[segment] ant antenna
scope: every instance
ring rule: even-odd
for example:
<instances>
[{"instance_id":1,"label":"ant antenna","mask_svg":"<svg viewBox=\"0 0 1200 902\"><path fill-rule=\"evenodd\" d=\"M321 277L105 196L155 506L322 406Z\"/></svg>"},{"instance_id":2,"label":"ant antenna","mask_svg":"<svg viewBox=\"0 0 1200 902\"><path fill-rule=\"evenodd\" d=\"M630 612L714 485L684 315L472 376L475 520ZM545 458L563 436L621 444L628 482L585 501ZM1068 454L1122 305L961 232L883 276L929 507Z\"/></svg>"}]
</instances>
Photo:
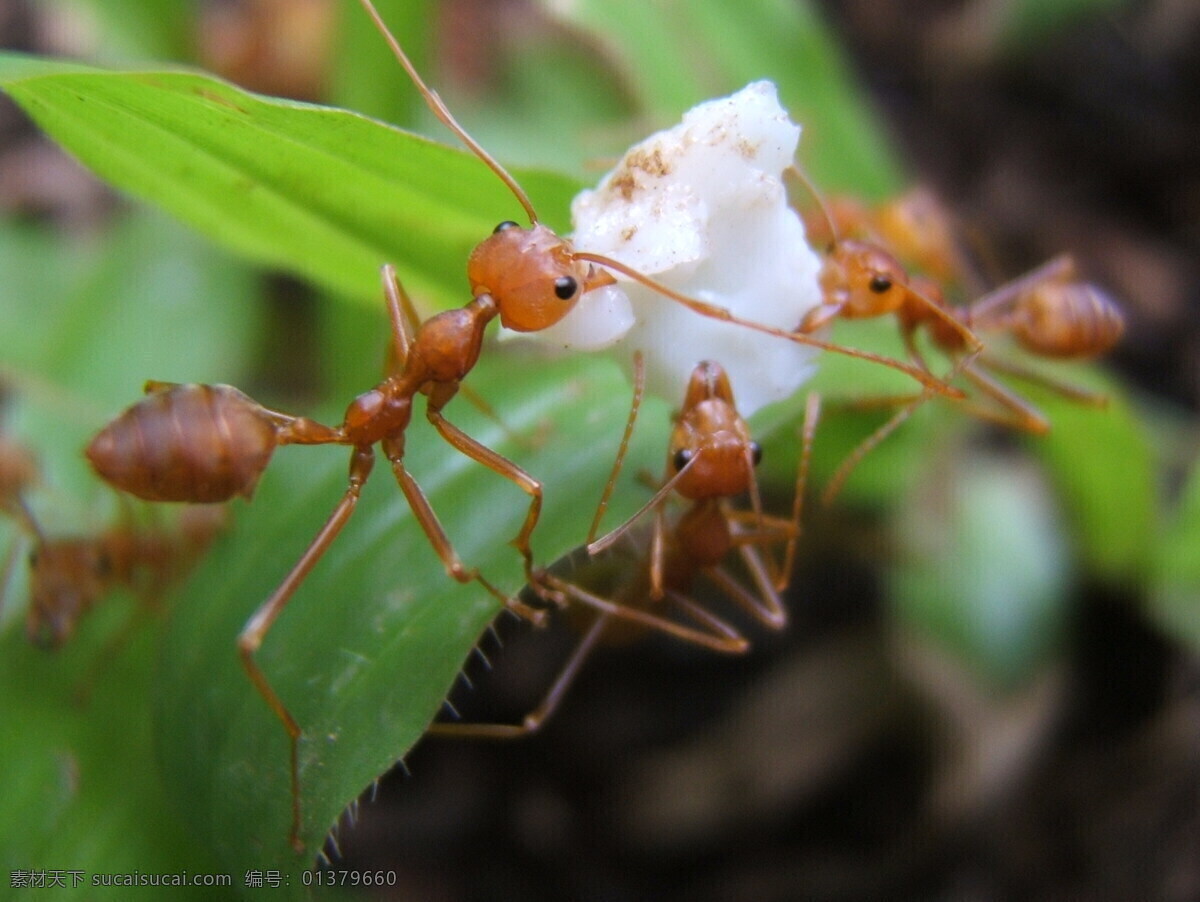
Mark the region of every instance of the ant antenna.
<instances>
[{"instance_id":1,"label":"ant antenna","mask_svg":"<svg viewBox=\"0 0 1200 902\"><path fill-rule=\"evenodd\" d=\"M800 181L817 205L828 228L832 245L835 245L842 239L829 209L815 185L802 168L794 162L785 170L785 174L791 174Z\"/></svg>"},{"instance_id":2,"label":"ant antenna","mask_svg":"<svg viewBox=\"0 0 1200 902\"><path fill-rule=\"evenodd\" d=\"M517 182L498 161L473 139L455 119L438 94L425 83L392 33L370 0L359 1L387 42L395 56L419 90L433 114L445 125L505 183L526 212L532 224L537 224L538 218L530 199Z\"/></svg>"}]
</instances>

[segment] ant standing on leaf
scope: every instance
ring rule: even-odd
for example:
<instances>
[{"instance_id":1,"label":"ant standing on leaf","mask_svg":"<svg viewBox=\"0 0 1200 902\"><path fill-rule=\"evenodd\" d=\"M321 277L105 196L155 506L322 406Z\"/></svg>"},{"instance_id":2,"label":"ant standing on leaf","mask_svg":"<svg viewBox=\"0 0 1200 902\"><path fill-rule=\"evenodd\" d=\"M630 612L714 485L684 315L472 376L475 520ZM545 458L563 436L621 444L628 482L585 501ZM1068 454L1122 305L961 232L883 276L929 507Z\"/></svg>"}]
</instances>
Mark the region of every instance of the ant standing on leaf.
<instances>
[{"instance_id":1,"label":"ant standing on leaf","mask_svg":"<svg viewBox=\"0 0 1200 902\"><path fill-rule=\"evenodd\" d=\"M626 521L598 540L594 539L622 466L644 392L644 370L640 356L635 356L635 387L632 407L620 448L589 532L587 551L593 557L609 551L648 514L654 516L649 542L631 570L632 577L623 581L611 597L604 597L575 582L545 572L543 582L568 601L594 609L595 615L540 704L516 724L438 722L429 728L432 735L480 738L517 738L537 731L555 711L592 650L621 622L655 630L727 655L747 652L749 641L733 626L693 598L700 581L707 581L725 597L771 630L783 630L788 618L780 594L789 581L797 544L811 448L820 408L815 395L810 396L803 427L803 448L797 469L796 494L790 519L764 514L754 473L763 453L736 407L730 381L721 365L704 361L694 368L682 408L675 416L662 483L646 504ZM727 569L726 560L735 550L755 589L749 590ZM666 507L675 493L691 504L669 527ZM730 500L747 494L751 501L750 510L734 510ZM651 612L671 606L690 623ZM785 546L784 562L780 567L769 554L770 548Z\"/></svg>"},{"instance_id":2,"label":"ant standing on leaf","mask_svg":"<svg viewBox=\"0 0 1200 902\"><path fill-rule=\"evenodd\" d=\"M995 406L955 398L972 416L1034 434L1045 434L1051 426L1041 412L990 375L994 372L1035 383L1079 403L1103 407L1108 399L989 354L975 335L991 332L1008 334L1025 351L1043 358L1089 360L1109 351L1124 333L1124 317L1117 303L1098 286L1080 279L1074 259L1061 255L964 306L949 305L939 283L927 277L910 277L888 249L873 241L839 238L835 218L809 184L833 239L822 281L827 303L811 312L801 324L801 330L817 329L835 318L895 313L908 356L923 371L932 372L915 338L923 327L931 344L954 362L946 383L961 375ZM929 270L968 279L971 275L943 208L925 192L911 192L861 223L870 231L887 236L901 252L912 255ZM897 413L868 437L843 461L824 492L825 502L831 501L860 460L934 395L927 389L919 395L880 399L868 404L903 405Z\"/></svg>"}]
</instances>

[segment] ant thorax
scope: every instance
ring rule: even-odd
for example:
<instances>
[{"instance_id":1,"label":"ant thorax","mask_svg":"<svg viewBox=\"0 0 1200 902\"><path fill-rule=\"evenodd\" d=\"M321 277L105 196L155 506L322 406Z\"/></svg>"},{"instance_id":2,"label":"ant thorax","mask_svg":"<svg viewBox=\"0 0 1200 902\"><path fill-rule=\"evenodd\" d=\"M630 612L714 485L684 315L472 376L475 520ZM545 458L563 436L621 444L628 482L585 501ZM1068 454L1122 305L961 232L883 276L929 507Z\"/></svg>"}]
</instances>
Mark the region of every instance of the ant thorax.
<instances>
[{"instance_id":1,"label":"ant thorax","mask_svg":"<svg viewBox=\"0 0 1200 902\"><path fill-rule=\"evenodd\" d=\"M684 294L726 308L744 319L792 332L822 296L817 279L821 261L806 242L802 221L789 205L781 173L792 164L801 130L779 105L774 84L762 80L729 97L705 102L685 114L680 125L656 134L630 149L596 189L582 192L572 204L575 249L610 256ZM646 362L646 390L676 403L697 363L704 359L719 360L736 386L743 416L768 403L788 397L814 372L814 348L700 315L650 289L616 274L619 284L589 292L559 324L530 337L553 348L614 351L631 372L633 355L640 350Z\"/></svg>"}]
</instances>

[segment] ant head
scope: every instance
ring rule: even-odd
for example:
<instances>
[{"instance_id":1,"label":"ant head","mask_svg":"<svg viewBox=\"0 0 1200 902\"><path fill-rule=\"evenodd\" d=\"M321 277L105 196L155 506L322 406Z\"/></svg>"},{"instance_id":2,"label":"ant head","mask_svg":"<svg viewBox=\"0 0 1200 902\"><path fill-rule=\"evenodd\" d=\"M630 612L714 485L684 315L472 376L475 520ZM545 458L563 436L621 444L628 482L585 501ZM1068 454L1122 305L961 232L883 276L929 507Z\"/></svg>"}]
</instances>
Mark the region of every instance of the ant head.
<instances>
[{"instance_id":1,"label":"ant head","mask_svg":"<svg viewBox=\"0 0 1200 902\"><path fill-rule=\"evenodd\" d=\"M761 458L761 448L751 440L749 428L737 410L728 378L721 365L704 361L693 370L685 401L674 427L669 448L669 461L677 474L687 467L687 472L682 474L676 487L680 494L690 499L733 496L749 490L753 481L753 468Z\"/></svg>"},{"instance_id":2,"label":"ant head","mask_svg":"<svg viewBox=\"0 0 1200 902\"><path fill-rule=\"evenodd\" d=\"M851 318L877 316L893 312L901 307L908 293L908 275L898 261L889 253L873 243L855 240L844 240L834 249L833 260L836 265L833 269L841 283L837 287L847 300L843 315Z\"/></svg>"},{"instance_id":3,"label":"ant head","mask_svg":"<svg viewBox=\"0 0 1200 902\"><path fill-rule=\"evenodd\" d=\"M468 276L474 296L490 295L496 303L502 324L507 328L523 332L539 331L555 324L571 311L585 291L615 282L612 276L592 264L574 259L570 244L546 227L536 223L527 229L511 221L498 225L492 235L476 247L468 262Z\"/></svg>"}]
</instances>

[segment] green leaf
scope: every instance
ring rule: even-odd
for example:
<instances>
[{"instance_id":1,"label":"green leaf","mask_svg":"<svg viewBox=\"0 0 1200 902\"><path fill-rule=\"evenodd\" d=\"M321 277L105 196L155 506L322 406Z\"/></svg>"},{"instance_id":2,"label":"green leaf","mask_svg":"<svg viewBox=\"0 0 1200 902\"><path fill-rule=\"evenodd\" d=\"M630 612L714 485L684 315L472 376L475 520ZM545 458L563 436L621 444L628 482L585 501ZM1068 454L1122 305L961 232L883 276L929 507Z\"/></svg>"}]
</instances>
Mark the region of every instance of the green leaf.
<instances>
[{"instance_id":1,"label":"green leaf","mask_svg":"<svg viewBox=\"0 0 1200 902\"><path fill-rule=\"evenodd\" d=\"M1173 517L1156 544L1149 609L1168 629L1171 634L1189 643L1192 648L1200 649L1200 462L1193 466Z\"/></svg>"},{"instance_id":2,"label":"green leaf","mask_svg":"<svg viewBox=\"0 0 1200 902\"><path fill-rule=\"evenodd\" d=\"M113 73L13 54L0 54L0 84L46 131L104 179L158 205L249 259L295 271L337 292L379 304L378 269L382 261L396 262L410 292L441 307L462 303L465 295L464 263L472 247L500 221L520 216L520 207L502 183L473 156L346 111L259 97L207 76L179 71ZM561 227L569 198L579 189L573 181L551 174L520 171L516 174L549 224Z\"/></svg>"},{"instance_id":3,"label":"green leaf","mask_svg":"<svg viewBox=\"0 0 1200 902\"><path fill-rule=\"evenodd\" d=\"M1041 408L1053 425L1048 436L1028 438L1028 445L1046 465L1067 517L1067 524L1078 545L1078 552L1087 571L1115 583L1130 585L1143 581L1148 569L1155 540L1157 517L1154 465L1147 434L1119 385L1096 370L1080 367L1058 367L1054 374L1109 398L1106 408L1100 409L1078 404L1041 389L1020 387L1027 397Z\"/></svg>"},{"instance_id":4,"label":"green leaf","mask_svg":"<svg viewBox=\"0 0 1200 902\"><path fill-rule=\"evenodd\" d=\"M6 788L0 796L0 868L9 887L16 871L61 869L65 885L31 893L41 899L128 899L138 894L128 887L93 886L104 875L142 875L215 874L221 870L206 847L197 844L186 822L168 802L155 761L151 722L146 702L154 683L152 631L145 631L115 657L105 655L104 645L131 613L130 605L112 599L68 648L54 654L31 647L19 629L0 636L0 749L0 776ZM170 887L170 899L235 899L228 889L182 885ZM95 689L86 701L80 699L81 687ZM73 872L83 881L77 886Z\"/></svg>"},{"instance_id":5,"label":"green leaf","mask_svg":"<svg viewBox=\"0 0 1200 902\"><path fill-rule=\"evenodd\" d=\"M980 455L959 455L949 467L940 461L929 460L922 487L907 504L895 527L900 549L889 592L900 622L934 639L990 684L1011 689L1029 676L1057 644L1065 621L1070 577L1069 555L1057 513L1035 467Z\"/></svg>"}]
</instances>

